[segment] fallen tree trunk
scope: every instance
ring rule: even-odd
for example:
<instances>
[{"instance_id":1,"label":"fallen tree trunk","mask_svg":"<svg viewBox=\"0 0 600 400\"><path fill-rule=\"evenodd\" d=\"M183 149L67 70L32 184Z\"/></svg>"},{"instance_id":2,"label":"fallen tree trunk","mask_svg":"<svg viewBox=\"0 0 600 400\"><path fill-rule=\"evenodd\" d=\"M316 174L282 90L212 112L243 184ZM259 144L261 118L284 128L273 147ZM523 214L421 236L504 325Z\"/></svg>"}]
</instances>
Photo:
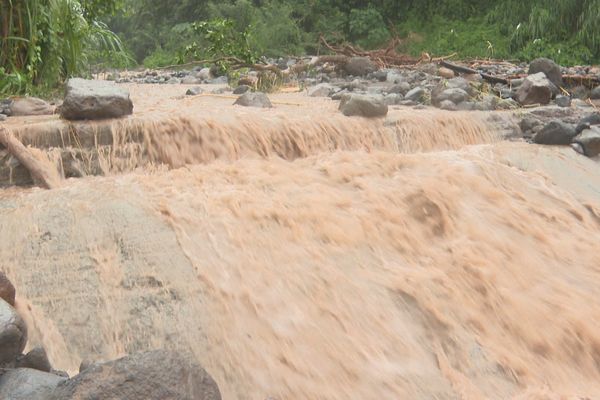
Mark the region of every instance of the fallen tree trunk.
<instances>
[{"instance_id":1,"label":"fallen tree trunk","mask_svg":"<svg viewBox=\"0 0 600 400\"><path fill-rule=\"evenodd\" d=\"M44 188L49 189L57 188L60 184L60 178L58 175L57 171L52 171L44 166L38 159L34 157L28 149L9 131L5 127L0 127L0 144L4 146L12 156L14 156L29 172L33 180L39 185Z\"/></svg>"},{"instance_id":2,"label":"fallen tree trunk","mask_svg":"<svg viewBox=\"0 0 600 400\"><path fill-rule=\"evenodd\" d=\"M504 84L508 84L509 82L507 79L487 74L471 68L451 63L445 60L441 60L439 64L442 66L452 70L459 73L473 74L477 74L481 76L485 80L493 84L498 83Z\"/></svg>"}]
</instances>

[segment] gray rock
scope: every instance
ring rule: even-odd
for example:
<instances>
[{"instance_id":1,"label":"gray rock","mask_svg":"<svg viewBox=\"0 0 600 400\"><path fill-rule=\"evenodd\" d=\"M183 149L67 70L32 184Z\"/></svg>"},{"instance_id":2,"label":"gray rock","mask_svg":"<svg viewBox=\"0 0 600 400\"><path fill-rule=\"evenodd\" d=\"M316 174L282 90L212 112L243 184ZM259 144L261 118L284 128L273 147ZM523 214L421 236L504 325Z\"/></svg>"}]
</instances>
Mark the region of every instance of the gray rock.
<instances>
[{"instance_id":1,"label":"gray rock","mask_svg":"<svg viewBox=\"0 0 600 400\"><path fill-rule=\"evenodd\" d=\"M0 298L0 366L15 361L22 352L26 344L27 338L27 329L23 320L12 306Z\"/></svg>"},{"instance_id":2,"label":"gray rock","mask_svg":"<svg viewBox=\"0 0 600 400\"><path fill-rule=\"evenodd\" d=\"M381 82L385 82L387 80L388 72L387 70L379 70L374 73L373 76L375 79Z\"/></svg>"},{"instance_id":3,"label":"gray rock","mask_svg":"<svg viewBox=\"0 0 600 400\"><path fill-rule=\"evenodd\" d=\"M520 121L519 126L524 135L531 135L533 132L534 128L535 128L542 125L542 122L538 119L530 116L526 116Z\"/></svg>"},{"instance_id":4,"label":"gray rock","mask_svg":"<svg viewBox=\"0 0 600 400\"><path fill-rule=\"evenodd\" d=\"M406 93L405 98L406 100L410 100L416 102L421 102L423 99L425 95L426 91L421 87L415 87Z\"/></svg>"},{"instance_id":5,"label":"gray rock","mask_svg":"<svg viewBox=\"0 0 600 400\"><path fill-rule=\"evenodd\" d=\"M449 88L451 89L446 89L441 92L437 93L435 97L432 93L432 104L440 104L445 101L448 100L455 104L458 104L465 101L469 98L469 94L464 90L460 88Z\"/></svg>"},{"instance_id":6,"label":"gray rock","mask_svg":"<svg viewBox=\"0 0 600 400\"><path fill-rule=\"evenodd\" d=\"M398 84L403 82L408 83L403 75L397 70L391 70L393 71L388 71L387 78L386 77L387 82L393 83L394 84Z\"/></svg>"},{"instance_id":7,"label":"gray rock","mask_svg":"<svg viewBox=\"0 0 600 400\"><path fill-rule=\"evenodd\" d=\"M502 99L502 100L498 102L497 107L498 110L511 110L519 108L519 103L517 103L514 99L510 98L511 99Z\"/></svg>"},{"instance_id":8,"label":"gray rock","mask_svg":"<svg viewBox=\"0 0 600 400\"><path fill-rule=\"evenodd\" d=\"M329 97L334 90L334 87L329 84L325 83L321 83L309 89L308 94L311 97Z\"/></svg>"},{"instance_id":9,"label":"gray rock","mask_svg":"<svg viewBox=\"0 0 600 400\"><path fill-rule=\"evenodd\" d=\"M345 116L360 116L369 118L386 116L388 111L388 106L381 97L355 94L351 94L343 97L340 103L339 109Z\"/></svg>"},{"instance_id":10,"label":"gray rock","mask_svg":"<svg viewBox=\"0 0 600 400\"><path fill-rule=\"evenodd\" d=\"M598 86L591 91L590 98L594 100L599 100L600 98L600 86Z\"/></svg>"},{"instance_id":11,"label":"gray rock","mask_svg":"<svg viewBox=\"0 0 600 400\"><path fill-rule=\"evenodd\" d=\"M407 106L416 106L418 103L412 100L406 100L406 99L399 102L398 105Z\"/></svg>"},{"instance_id":12,"label":"gray rock","mask_svg":"<svg viewBox=\"0 0 600 400\"><path fill-rule=\"evenodd\" d=\"M175 77L172 77L166 81L166 84L181 84L181 80L180 79Z\"/></svg>"},{"instance_id":13,"label":"gray rock","mask_svg":"<svg viewBox=\"0 0 600 400\"><path fill-rule=\"evenodd\" d=\"M396 93L404 95L410 91L411 87L409 83L407 82L402 82L395 84L387 89L387 93Z\"/></svg>"},{"instance_id":14,"label":"gray rock","mask_svg":"<svg viewBox=\"0 0 600 400\"><path fill-rule=\"evenodd\" d=\"M498 104L498 97L489 94L484 96L483 96L482 100L476 104L476 109L482 111L491 111L495 110Z\"/></svg>"},{"instance_id":15,"label":"gray rock","mask_svg":"<svg viewBox=\"0 0 600 400\"><path fill-rule=\"evenodd\" d=\"M571 105L571 98L567 96L562 95L558 95L555 100L556 104L560 107L570 107Z\"/></svg>"},{"instance_id":16,"label":"gray rock","mask_svg":"<svg viewBox=\"0 0 600 400\"><path fill-rule=\"evenodd\" d=\"M44 348L39 346L34 348L25 355L21 357L17 360L16 367L19 368L26 368L33 369L45 372L51 372L52 368L46 352Z\"/></svg>"},{"instance_id":17,"label":"gray rock","mask_svg":"<svg viewBox=\"0 0 600 400\"><path fill-rule=\"evenodd\" d=\"M4 273L4 272L0 271L0 299L5 301L12 306L14 306L15 302L16 290L12 283Z\"/></svg>"},{"instance_id":18,"label":"gray rock","mask_svg":"<svg viewBox=\"0 0 600 400\"><path fill-rule=\"evenodd\" d=\"M202 68L196 73L196 77L202 81L206 81L211 79L211 77L210 68Z\"/></svg>"},{"instance_id":19,"label":"gray rock","mask_svg":"<svg viewBox=\"0 0 600 400\"><path fill-rule=\"evenodd\" d=\"M228 84L228 78L225 76L220 76L211 80L210 81L211 84Z\"/></svg>"},{"instance_id":20,"label":"gray rock","mask_svg":"<svg viewBox=\"0 0 600 400\"><path fill-rule=\"evenodd\" d=\"M224 94L226 92L226 88L222 87L221 88L217 88L212 90L211 93L212 94Z\"/></svg>"},{"instance_id":21,"label":"gray rock","mask_svg":"<svg viewBox=\"0 0 600 400\"><path fill-rule=\"evenodd\" d=\"M533 138L533 142L538 144L553 145L569 145L577 134L574 126L555 119L546 124Z\"/></svg>"},{"instance_id":22,"label":"gray rock","mask_svg":"<svg viewBox=\"0 0 600 400\"><path fill-rule=\"evenodd\" d=\"M47 115L54 114L54 107L45 101L41 99L33 97L24 97L22 98L14 98L12 103L10 107L10 114L8 115L15 116Z\"/></svg>"},{"instance_id":23,"label":"gray rock","mask_svg":"<svg viewBox=\"0 0 600 400\"><path fill-rule=\"evenodd\" d=\"M218 386L209 374L201 367L190 362L177 353L160 350L127 356L118 360L100 364L93 364L78 375L59 384L47 400L77 400L88 399L107 400L111 399L128 400L220 400L221 396Z\"/></svg>"},{"instance_id":24,"label":"gray rock","mask_svg":"<svg viewBox=\"0 0 600 400\"><path fill-rule=\"evenodd\" d=\"M593 113L587 115L579 121L579 122L576 129L577 134L581 133L583 130L588 129L592 126L595 125L600 125L600 113Z\"/></svg>"},{"instance_id":25,"label":"gray rock","mask_svg":"<svg viewBox=\"0 0 600 400\"><path fill-rule=\"evenodd\" d=\"M570 89L571 95L573 99L580 99L585 100L591 97L591 91L586 86L580 85Z\"/></svg>"},{"instance_id":26,"label":"gray rock","mask_svg":"<svg viewBox=\"0 0 600 400\"><path fill-rule=\"evenodd\" d=\"M340 100L345 96L349 94L350 93L346 90L341 90L331 95L331 99L334 100Z\"/></svg>"},{"instance_id":27,"label":"gray rock","mask_svg":"<svg viewBox=\"0 0 600 400\"><path fill-rule=\"evenodd\" d=\"M531 75L539 73L544 73L549 80L557 87L563 86L562 75L560 67L553 61L549 59L545 58L539 58L532 61L529 68L528 74Z\"/></svg>"},{"instance_id":28,"label":"gray rock","mask_svg":"<svg viewBox=\"0 0 600 400\"><path fill-rule=\"evenodd\" d=\"M399 102L403 100L403 96L401 94L393 93L391 94L389 94L384 97L384 103L388 105L388 106L392 105L396 105L400 103Z\"/></svg>"},{"instance_id":29,"label":"gray rock","mask_svg":"<svg viewBox=\"0 0 600 400\"><path fill-rule=\"evenodd\" d=\"M475 110L478 108L479 104L474 102L469 101L465 101L456 105L456 109L462 111L470 111Z\"/></svg>"},{"instance_id":30,"label":"gray rock","mask_svg":"<svg viewBox=\"0 0 600 400\"><path fill-rule=\"evenodd\" d=\"M458 109L456 103L452 102L454 101L448 100L447 99L440 102L439 103L439 108L443 109L444 110L454 111Z\"/></svg>"},{"instance_id":31,"label":"gray rock","mask_svg":"<svg viewBox=\"0 0 600 400\"><path fill-rule=\"evenodd\" d=\"M246 107L250 107L271 108L272 105L267 95L261 92L247 92L239 97L234 103L234 105L238 105Z\"/></svg>"},{"instance_id":32,"label":"gray rock","mask_svg":"<svg viewBox=\"0 0 600 400\"><path fill-rule=\"evenodd\" d=\"M85 359L86 360L82 360L79 367L79 373L83 372L84 371L93 365L95 363L89 360Z\"/></svg>"},{"instance_id":33,"label":"gray rock","mask_svg":"<svg viewBox=\"0 0 600 400\"><path fill-rule=\"evenodd\" d=\"M67 82L65 99L60 108L61 117L68 120L91 120L111 118L117 118L132 114L133 110L133 105L128 91L111 83L102 81L86 80L78 78L73 78Z\"/></svg>"},{"instance_id":34,"label":"gray rock","mask_svg":"<svg viewBox=\"0 0 600 400\"><path fill-rule=\"evenodd\" d=\"M350 75L357 76L364 76L377 70L377 67L371 62L370 58L366 57L352 57L344 66L343 68L346 73Z\"/></svg>"},{"instance_id":35,"label":"gray rock","mask_svg":"<svg viewBox=\"0 0 600 400\"><path fill-rule=\"evenodd\" d=\"M541 104L543 105L547 104L551 101L553 93L553 86L554 86L544 73L540 72L540 73L529 75L518 89L516 96L516 100L523 105Z\"/></svg>"},{"instance_id":36,"label":"gray rock","mask_svg":"<svg viewBox=\"0 0 600 400\"><path fill-rule=\"evenodd\" d=\"M7 119L7 115L0 113L0 122L3 121L5 121Z\"/></svg>"},{"instance_id":37,"label":"gray rock","mask_svg":"<svg viewBox=\"0 0 600 400\"><path fill-rule=\"evenodd\" d=\"M59 383L63 382L66 379L56 375L32 369L24 368L15 369L9 370L0 377L0 399L7 400L47 400Z\"/></svg>"},{"instance_id":38,"label":"gray rock","mask_svg":"<svg viewBox=\"0 0 600 400\"><path fill-rule=\"evenodd\" d=\"M581 145L584 154L589 157L594 157L600 154L600 127L594 126L590 128L585 130L573 139L573 142Z\"/></svg>"},{"instance_id":39,"label":"gray rock","mask_svg":"<svg viewBox=\"0 0 600 400\"><path fill-rule=\"evenodd\" d=\"M201 84L202 82L202 80L196 77L191 75L186 75L188 76L183 77L181 81L182 84L188 84L192 85Z\"/></svg>"},{"instance_id":40,"label":"gray rock","mask_svg":"<svg viewBox=\"0 0 600 400\"><path fill-rule=\"evenodd\" d=\"M476 96L477 92L473 85L470 81L462 77L456 77L438 84L434 90L439 93L448 89L461 89L468 93L470 97L471 96Z\"/></svg>"},{"instance_id":41,"label":"gray rock","mask_svg":"<svg viewBox=\"0 0 600 400\"><path fill-rule=\"evenodd\" d=\"M233 94L240 95L245 93L252 89L251 88L251 87L247 85L239 85L233 90Z\"/></svg>"},{"instance_id":42,"label":"gray rock","mask_svg":"<svg viewBox=\"0 0 600 400\"><path fill-rule=\"evenodd\" d=\"M189 96L194 96L202 94L204 91L201 87L197 86L195 87L190 88L186 91L186 95Z\"/></svg>"}]
</instances>

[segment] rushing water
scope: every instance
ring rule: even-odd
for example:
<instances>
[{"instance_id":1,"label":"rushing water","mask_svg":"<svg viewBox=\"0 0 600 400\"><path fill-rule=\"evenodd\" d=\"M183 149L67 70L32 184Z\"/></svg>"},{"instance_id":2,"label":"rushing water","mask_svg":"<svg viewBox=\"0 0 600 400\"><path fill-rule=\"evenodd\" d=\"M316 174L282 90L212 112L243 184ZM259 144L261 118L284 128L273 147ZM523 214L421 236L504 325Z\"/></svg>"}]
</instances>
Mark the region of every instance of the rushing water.
<instances>
[{"instance_id":1,"label":"rushing water","mask_svg":"<svg viewBox=\"0 0 600 400\"><path fill-rule=\"evenodd\" d=\"M471 115L426 111L396 111L386 123L337 117L329 105L283 105L274 110L247 111L212 103L203 105L207 116L190 115L189 104L164 121L150 112L152 105L140 112L147 122L140 148L154 163L165 162L177 170L148 169L114 176L68 180L59 190L8 191L0 194L0 261L18 288L18 304L30 327L31 344L45 344L56 367L75 371L82 358L105 359L140 350L165 346L192 353L217 380L225 399L572 399L600 397L600 252L600 166L570 150L501 142Z\"/></svg>"}]
</instances>

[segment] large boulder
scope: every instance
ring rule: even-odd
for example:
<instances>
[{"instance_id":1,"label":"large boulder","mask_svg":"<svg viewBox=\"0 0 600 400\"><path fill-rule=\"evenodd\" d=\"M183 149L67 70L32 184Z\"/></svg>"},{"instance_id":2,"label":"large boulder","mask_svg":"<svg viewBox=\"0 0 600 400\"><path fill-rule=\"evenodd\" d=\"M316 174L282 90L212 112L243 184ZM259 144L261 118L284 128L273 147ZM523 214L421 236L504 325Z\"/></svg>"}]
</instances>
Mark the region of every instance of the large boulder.
<instances>
[{"instance_id":1,"label":"large boulder","mask_svg":"<svg viewBox=\"0 0 600 400\"><path fill-rule=\"evenodd\" d=\"M549 80L557 87L563 86L562 75L561 71L560 66L553 61L549 59L545 58L539 58L532 61L530 65L528 74L530 75L540 73L540 72L544 73Z\"/></svg>"},{"instance_id":2,"label":"large boulder","mask_svg":"<svg viewBox=\"0 0 600 400\"><path fill-rule=\"evenodd\" d=\"M246 107L271 108L272 105L267 95L261 92L247 92L239 97L234 103L234 105L238 105Z\"/></svg>"},{"instance_id":3,"label":"large boulder","mask_svg":"<svg viewBox=\"0 0 600 400\"><path fill-rule=\"evenodd\" d=\"M543 106L551 102L554 86L544 73L541 72L536 74L530 75L526 78L523 83L519 88L516 94L516 100L522 105L542 104Z\"/></svg>"},{"instance_id":4,"label":"large boulder","mask_svg":"<svg viewBox=\"0 0 600 400\"><path fill-rule=\"evenodd\" d=\"M592 90L590 94L590 98L594 100L600 100L600 85Z\"/></svg>"},{"instance_id":5,"label":"large boulder","mask_svg":"<svg viewBox=\"0 0 600 400\"><path fill-rule=\"evenodd\" d=\"M132 114L133 110L133 105L128 91L110 82L80 79L81 78L73 78L67 82L65 99L60 109L61 117L68 120L92 120L112 118L117 118Z\"/></svg>"},{"instance_id":6,"label":"large boulder","mask_svg":"<svg viewBox=\"0 0 600 400\"><path fill-rule=\"evenodd\" d=\"M0 299L0 366L15 361L17 357L21 354L26 344L27 338L27 329L23 320L12 306L3 300Z\"/></svg>"},{"instance_id":7,"label":"large boulder","mask_svg":"<svg viewBox=\"0 0 600 400\"><path fill-rule=\"evenodd\" d=\"M345 116L360 116L369 118L386 116L388 112L388 106L382 97L356 94L351 94L343 97L340 103L339 109Z\"/></svg>"},{"instance_id":8,"label":"large boulder","mask_svg":"<svg viewBox=\"0 0 600 400\"><path fill-rule=\"evenodd\" d=\"M344 66L344 70L348 75L359 76L365 76L370 73L376 71L377 69L376 65L372 63L368 57L351 57L348 61Z\"/></svg>"},{"instance_id":9,"label":"large boulder","mask_svg":"<svg viewBox=\"0 0 600 400\"><path fill-rule=\"evenodd\" d=\"M0 399L7 400L48 400L52 393L59 383L65 380L65 378L52 374L32 369L24 368L20 368L6 371L0 378Z\"/></svg>"},{"instance_id":10,"label":"large boulder","mask_svg":"<svg viewBox=\"0 0 600 400\"><path fill-rule=\"evenodd\" d=\"M18 116L45 115L49 115L54 114L55 108L45 101L41 99L33 97L24 97L22 98L14 98L10 106L10 113L7 115Z\"/></svg>"},{"instance_id":11,"label":"large boulder","mask_svg":"<svg viewBox=\"0 0 600 400\"><path fill-rule=\"evenodd\" d=\"M84 399L111 400L221 400L221 395L216 383L208 373L201 367L191 363L178 353L161 350L127 356L115 361L91 365L78 375L59 384L48 400L79 400Z\"/></svg>"},{"instance_id":12,"label":"large boulder","mask_svg":"<svg viewBox=\"0 0 600 400\"><path fill-rule=\"evenodd\" d=\"M582 149L584 154L589 157L594 157L600 154L600 127L594 126L590 128L585 130L573 139L573 142L579 144Z\"/></svg>"},{"instance_id":13,"label":"large boulder","mask_svg":"<svg viewBox=\"0 0 600 400\"><path fill-rule=\"evenodd\" d=\"M558 120L551 121L542 128L533 138L533 142L538 144L553 145L569 145L577 134L575 127L571 125Z\"/></svg>"},{"instance_id":14,"label":"large boulder","mask_svg":"<svg viewBox=\"0 0 600 400\"><path fill-rule=\"evenodd\" d=\"M15 288L4 272L0 271L0 298L8 303L12 306L16 305L15 304L15 300L16 292Z\"/></svg>"}]
</instances>

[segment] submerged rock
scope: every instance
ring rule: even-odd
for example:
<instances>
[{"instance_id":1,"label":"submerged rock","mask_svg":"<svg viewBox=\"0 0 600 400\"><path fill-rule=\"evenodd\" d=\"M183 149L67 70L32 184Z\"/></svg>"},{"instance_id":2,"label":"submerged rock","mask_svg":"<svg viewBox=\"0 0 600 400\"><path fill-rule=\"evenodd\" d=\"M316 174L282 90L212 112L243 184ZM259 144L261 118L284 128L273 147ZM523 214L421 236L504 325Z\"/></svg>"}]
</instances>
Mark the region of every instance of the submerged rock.
<instances>
[{"instance_id":1,"label":"submerged rock","mask_svg":"<svg viewBox=\"0 0 600 400\"><path fill-rule=\"evenodd\" d=\"M49 373L27 368L20 368L9 370L0 377L0 399L7 400L48 400L52 393L59 383L65 380L65 378Z\"/></svg>"},{"instance_id":2,"label":"submerged rock","mask_svg":"<svg viewBox=\"0 0 600 400\"><path fill-rule=\"evenodd\" d=\"M101 81L88 80L77 78L72 78L67 83L65 100L60 108L61 117L68 120L91 120L113 118L117 118L132 114L133 110L133 105L129 93L126 89L119 87L112 83Z\"/></svg>"},{"instance_id":3,"label":"submerged rock","mask_svg":"<svg viewBox=\"0 0 600 400\"><path fill-rule=\"evenodd\" d=\"M379 96L374 96L355 94L351 94L343 97L340 103L339 109L345 116L360 116L369 118L386 116L388 112L388 106L385 102L384 99Z\"/></svg>"},{"instance_id":4,"label":"submerged rock","mask_svg":"<svg viewBox=\"0 0 600 400\"><path fill-rule=\"evenodd\" d=\"M220 400L221 396L218 386L211 376L201 367L188 361L178 353L161 350L131 355L117 360L101 364L92 364L75 377L61 382L47 400L113 399L134 400L162 400L166 399L181 400Z\"/></svg>"},{"instance_id":5,"label":"submerged rock","mask_svg":"<svg viewBox=\"0 0 600 400\"><path fill-rule=\"evenodd\" d=\"M204 91L201 87L197 86L195 87L190 88L186 91L186 95L189 96L195 96L204 93Z\"/></svg>"},{"instance_id":6,"label":"submerged rock","mask_svg":"<svg viewBox=\"0 0 600 400\"><path fill-rule=\"evenodd\" d=\"M27 329L23 320L12 306L4 300L0 299L0 366L15 361L22 352L26 344L27 338Z\"/></svg>"},{"instance_id":7,"label":"submerged rock","mask_svg":"<svg viewBox=\"0 0 600 400\"><path fill-rule=\"evenodd\" d=\"M234 105L238 105L246 107L271 108L272 104L270 100L266 94L261 92L247 92L238 98L234 103Z\"/></svg>"}]
</instances>

